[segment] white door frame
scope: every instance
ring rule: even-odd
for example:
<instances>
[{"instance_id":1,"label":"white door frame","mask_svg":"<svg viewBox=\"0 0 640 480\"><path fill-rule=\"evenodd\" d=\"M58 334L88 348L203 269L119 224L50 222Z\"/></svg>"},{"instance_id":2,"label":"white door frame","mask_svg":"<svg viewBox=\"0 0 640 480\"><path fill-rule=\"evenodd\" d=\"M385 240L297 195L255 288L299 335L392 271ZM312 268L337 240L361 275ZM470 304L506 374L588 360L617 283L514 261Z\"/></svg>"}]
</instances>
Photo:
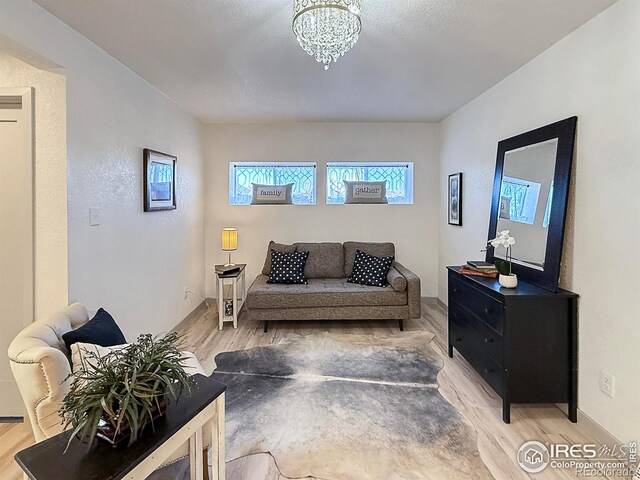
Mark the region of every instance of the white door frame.
<instances>
[{"instance_id":1,"label":"white door frame","mask_svg":"<svg viewBox=\"0 0 640 480\"><path fill-rule=\"evenodd\" d=\"M0 104L17 103L21 100L22 109L0 108L0 121L10 121L4 113L9 112L18 113L26 128L20 130L21 140L25 146L25 157L24 168L20 170L20 175L14 180L22 185L20 189L21 194L15 200L16 205L21 205L24 220L15 226L18 234L28 242L26 247L32 255L26 255L20 272L15 272L16 280L21 282L22 302L22 328L32 323L34 319L35 302L34 239L34 166L35 142L34 119L34 89L30 87L22 87L18 88L0 88ZM24 416L24 409L21 414Z\"/></svg>"}]
</instances>

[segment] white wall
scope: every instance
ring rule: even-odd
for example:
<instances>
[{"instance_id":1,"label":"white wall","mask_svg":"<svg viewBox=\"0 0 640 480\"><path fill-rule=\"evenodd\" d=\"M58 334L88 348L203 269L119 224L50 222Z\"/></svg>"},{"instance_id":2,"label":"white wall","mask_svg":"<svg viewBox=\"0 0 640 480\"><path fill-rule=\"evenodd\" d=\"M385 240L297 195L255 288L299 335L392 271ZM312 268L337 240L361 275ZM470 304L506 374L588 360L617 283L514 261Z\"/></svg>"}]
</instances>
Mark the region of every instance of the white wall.
<instances>
[{"instance_id":1,"label":"white wall","mask_svg":"<svg viewBox=\"0 0 640 480\"><path fill-rule=\"evenodd\" d=\"M35 283L34 287L35 313L36 317L66 306L68 290L67 249L67 189L66 166L66 78L59 72L38 69L9 55L0 54L0 87L17 87L32 86L35 92L35 151L34 174L34 271Z\"/></svg>"},{"instance_id":2,"label":"white wall","mask_svg":"<svg viewBox=\"0 0 640 480\"><path fill-rule=\"evenodd\" d=\"M201 136L201 124L161 93L89 41L31 1L0 0L0 34L64 68L67 84L68 240L69 301L81 301L94 310L103 305L112 313L130 340L142 332L159 332L171 328L200 303L196 297L183 301L185 285L201 293L204 289L204 226ZM145 146L178 156L177 211L142 213L142 151ZM99 207L102 213L101 226L89 227L89 207ZM57 281L47 276L46 282Z\"/></svg>"},{"instance_id":3,"label":"white wall","mask_svg":"<svg viewBox=\"0 0 640 480\"><path fill-rule=\"evenodd\" d=\"M640 4L637 0L621 0L494 87L442 122L440 197L440 252L439 256L440 298L446 300L446 278L443 266L479 257L486 240L497 142L502 139L574 115L578 116L577 150L575 164L574 206L571 210L562 286L580 293L579 344L579 408L622 441L637 440L640 433L640 418L638 414L640 349L640 315L634 301L640 283L635 266L639 264L640 208L638 189L640 181ZM464 171L465 179L463 227L446 227L446 175L456 171ZM600 368L616 376L615 400L599 392L598 380Z\"/></svg>"},{"instance_id":4,"label":"white wall","mask_svg":"<svg viewBox=\"0 0 640 480\"><path fill-rule=\"evenodd\" d=\"M220 229L225 226L239 226L239 249L234 255L234 261L248 264L247 281L251 282L262 268L269 239L287 243L298 241L393 241L396 245L397 259L421 277L423 295L434 297L437 291L438 193L438 126L433 124L335 123L295 123L291 124L213 125L207 126L206 166L205 170L207 186L206 215L207 294L214 297L213 265L225 261L225 254L220 249ZM229 206L228 201L228 181L229 161L265 161L318 162L316 206ZM326 161L399 161L414 162L414 205L325 205Z\"/></svg>"}]
</instances>

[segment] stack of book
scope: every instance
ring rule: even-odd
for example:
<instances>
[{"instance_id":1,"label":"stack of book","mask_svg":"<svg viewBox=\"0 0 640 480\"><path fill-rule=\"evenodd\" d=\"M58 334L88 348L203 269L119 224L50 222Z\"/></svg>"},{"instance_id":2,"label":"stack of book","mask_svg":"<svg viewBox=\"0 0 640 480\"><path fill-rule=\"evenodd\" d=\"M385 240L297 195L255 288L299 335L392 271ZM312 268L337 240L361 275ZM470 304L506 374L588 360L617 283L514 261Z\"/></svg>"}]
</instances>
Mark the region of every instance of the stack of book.
<instances>
[{"instance_id":1,"label":"stack of book","mask_svg":"<svg viewBox=\"0 0 640 480\"><path fill-rule=\"evenodd\" d=\"M473 261L468 261L466 265L464 265L460 268L459 273L466 275L479 276L491 278L496 278L498 274L497 268L493 264L483 261Z\"/></svg>"},{"instance_id":2,"label":"stack of book","mask_svg":"<svg viewBox=\"0 0 640 480\"><path fill-rule=\"evenodd\" d=\"M240 270L240 267L236 265L216 265L215 268L215 272L220 275L231 274L229 273L234 273Z\"/></svg>"}]
</instances>

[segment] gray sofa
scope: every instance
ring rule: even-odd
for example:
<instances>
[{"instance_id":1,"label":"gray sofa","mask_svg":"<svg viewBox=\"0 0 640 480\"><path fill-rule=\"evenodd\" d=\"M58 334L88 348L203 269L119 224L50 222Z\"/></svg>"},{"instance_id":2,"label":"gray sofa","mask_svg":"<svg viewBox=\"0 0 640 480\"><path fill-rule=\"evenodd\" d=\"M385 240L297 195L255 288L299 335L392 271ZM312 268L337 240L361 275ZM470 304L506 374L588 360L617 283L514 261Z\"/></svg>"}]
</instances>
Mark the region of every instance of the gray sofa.
<instances>
[{"instance_id":1,"label":"gray sofa","mask_svg":"<svg viewBox=\"0 0 640 480\"><path fill-rule=\"evenodd\" d=\"M420 288L420 278L396 261L387 275L388 286L384 288L348 283L357 249L375 256L396 256L394 243L364 243L360 242L332 243L299 243L287 245L270 242L264 267L248 290L246 305L250 319L263 322L266 333L269 321L288 320L361 320L380 319L397 320L402 331L403 320L421 318ZM270 249L278 251L293 252L310 251L304 271L308 279L308 285L268 284L267 280L271 267Z\"/></svg>"}]
</instances>

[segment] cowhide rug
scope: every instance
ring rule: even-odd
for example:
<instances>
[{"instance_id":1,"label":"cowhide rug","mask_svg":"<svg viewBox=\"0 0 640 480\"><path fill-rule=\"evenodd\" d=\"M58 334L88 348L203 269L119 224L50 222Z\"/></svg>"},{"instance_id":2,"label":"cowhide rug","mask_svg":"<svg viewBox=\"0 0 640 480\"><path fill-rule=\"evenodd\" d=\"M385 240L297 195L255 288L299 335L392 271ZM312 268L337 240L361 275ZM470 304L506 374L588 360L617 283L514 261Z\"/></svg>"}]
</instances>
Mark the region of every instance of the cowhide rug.
<instances>
[{"instance_id":1,"label":"cowhide rug","mask_svg":"<svg viewBox=\"0 0 640 480\"><path fill-rule=\"evenodd\" d=\"M425 332L388 338L343 334L288 335L278 344L218 354L215 359L217 367L212 376L228 385L226 400L227 462L254 453L268 452L273 456L282 476L290 478L314 477L332 480L493 479L480 457L473 427L438 391L437 376L443 362L429 344L434 336Z\"/></svg>"}]
</instances>

